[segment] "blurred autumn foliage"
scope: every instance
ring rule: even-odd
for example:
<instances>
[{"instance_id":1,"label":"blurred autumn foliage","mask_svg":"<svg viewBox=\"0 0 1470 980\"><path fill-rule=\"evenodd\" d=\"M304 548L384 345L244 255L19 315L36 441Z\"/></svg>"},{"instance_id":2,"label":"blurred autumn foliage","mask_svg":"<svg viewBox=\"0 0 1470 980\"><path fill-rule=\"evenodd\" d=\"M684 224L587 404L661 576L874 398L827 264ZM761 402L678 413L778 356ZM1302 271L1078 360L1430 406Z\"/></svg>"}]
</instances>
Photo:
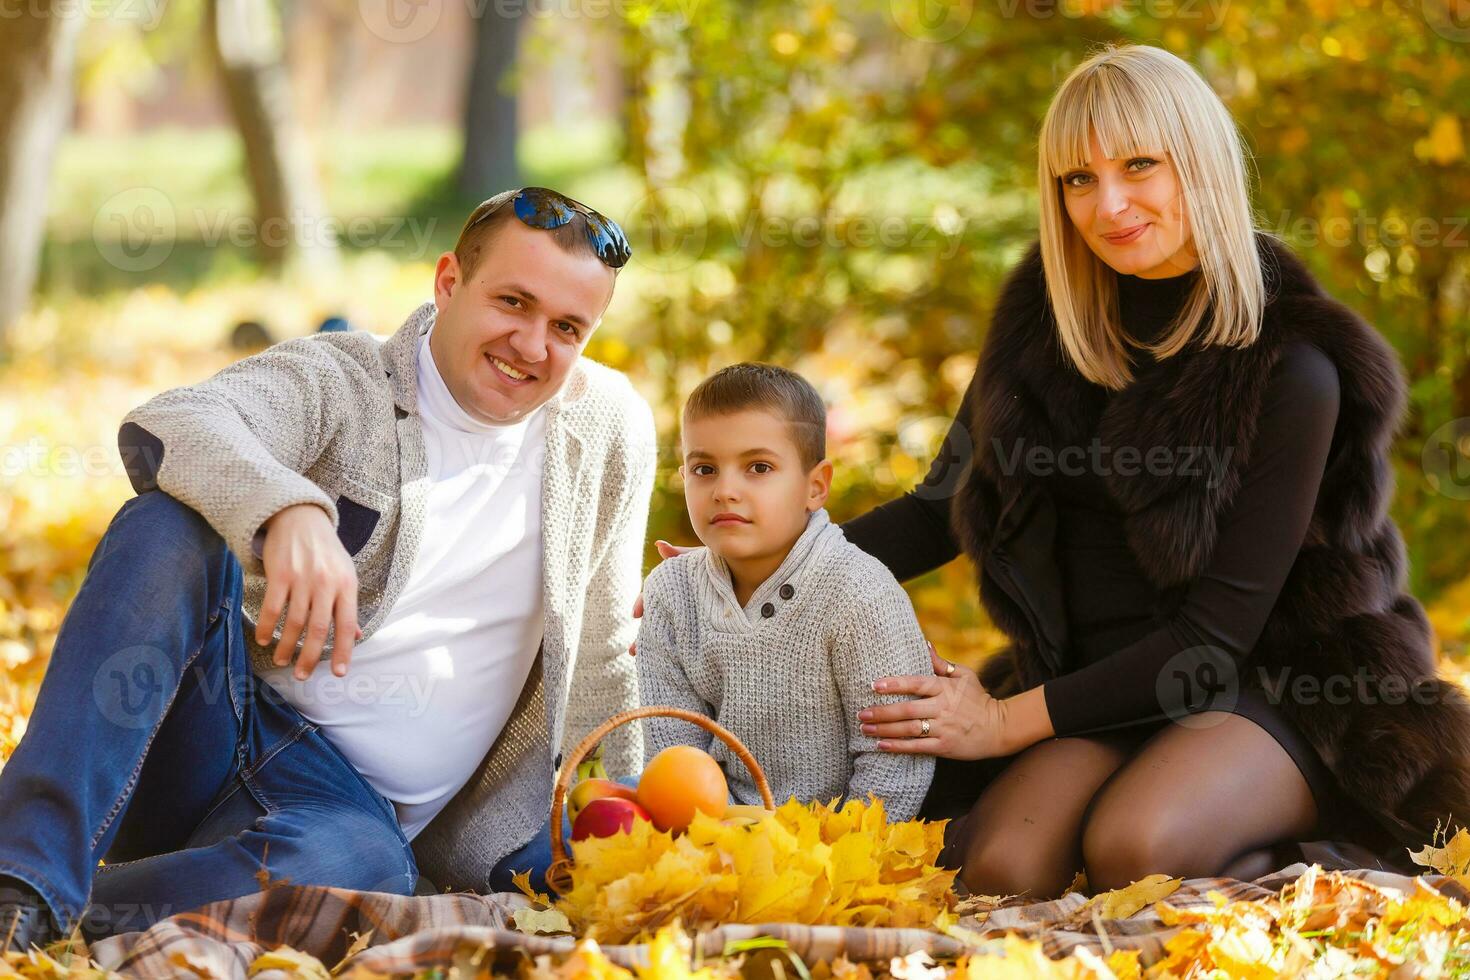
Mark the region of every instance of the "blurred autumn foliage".
<instances>
[{"instance_id":1,"label":"blurred autumn foliage","mask_svg":"<svg viewBox=\"0 0 1470 980\"><path fill-rule=\"evenodd\" d=\"M656 409L664 444L650 536L691 542L675 466L677 405L695 382L720 365L748 358L776 360L804 372L828 398L836 487L829 509L840 521L906 490L922 475L970 378L1000 280L1035 233L1035 132L1054 87L1098 42L1131 41L1164 46L1197 66L1234 112L1256 161L1259 223L1292 243L1329 290L1382 330L1400 353L1411 384L1411 405L1394 452L1399 486L1393 509L1412 553L1412 589L1429 607L1445 654L1463 656L1470 633L1470 479L1434 464L1438 453L1469 437L1470 340L1470 172L1464 130L1470 98L1470 5L1463 0L1006 0L936 4L907 0L792 3L772 0L703 0L689 19L672 0L638 0L621 5L616 34L629 93L620 130L590 167L568 167L574 150L554 141L541 175L623 222L634 238L635 258L589 354L628 372ZM428 293L432 254L357 253L334 280L263 279L255 268L163 265L149 283L91 293L61 267L74 252L51 250L43 280L68 289L41 296L0 353L0 445L38 448L0 472L0 759L20 730L63 612L113 511L130 493L111 446L121 414L156 390L203 377L228 361L220 341L233 320L262 314L302 332L326 310L345 310L366 329L387 333ZM973 661L998 645L962 560L909 584L927 631L943 653ZM400 141L394 160L407 178L391 186L406 208L446 215L430 244L447 248L468 205L437 196L445 182L412 141ZM351 180L351 158L338 155L331 180ZM107 191L106 169L89 171L92 191Z\"/></svg>"}]
</instances>

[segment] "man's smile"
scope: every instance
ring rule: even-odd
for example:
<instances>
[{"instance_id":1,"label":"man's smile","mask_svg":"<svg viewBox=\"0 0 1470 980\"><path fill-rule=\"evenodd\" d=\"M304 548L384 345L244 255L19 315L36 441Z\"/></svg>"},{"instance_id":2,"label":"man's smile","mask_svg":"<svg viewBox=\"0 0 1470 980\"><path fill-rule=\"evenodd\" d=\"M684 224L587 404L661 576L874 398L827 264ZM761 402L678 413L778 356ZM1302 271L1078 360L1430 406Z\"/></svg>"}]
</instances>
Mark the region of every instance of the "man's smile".
<instances>
[{"instance_id":1,"label":"man's smile","mask_svg":"<svg viewBox=\"0 0 1470 980\"><path fill-rule=\"evenodd\" d=\"M506 381L511 384L523 384L535 380L535 376L527 372L521 371L500 358L487 354L487 358Z\"/></svg>"}]
</instances>

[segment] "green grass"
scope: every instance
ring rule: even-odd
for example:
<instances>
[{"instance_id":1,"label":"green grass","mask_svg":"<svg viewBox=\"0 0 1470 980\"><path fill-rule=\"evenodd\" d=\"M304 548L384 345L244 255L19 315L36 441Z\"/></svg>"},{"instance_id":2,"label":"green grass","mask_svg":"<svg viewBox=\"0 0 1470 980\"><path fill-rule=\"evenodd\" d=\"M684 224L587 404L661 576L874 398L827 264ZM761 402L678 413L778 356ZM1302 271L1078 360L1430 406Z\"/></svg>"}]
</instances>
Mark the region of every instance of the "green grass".
<instances>
[{"instance_id":1,"label":"green grass","mask_svg":"<svg viewBox=\"0 0 1470 980\"><path fill-rule=\"evenodd\" d=\"M49 195L50 209L39 284L39 301L52 304L73 296L98 296L160 282L180 290L258 275L257 254L251 238L253 208L238 138L230 128L196 130L162 129L126 137L68 136L60 146ZM327 209L344 229L343 252L385 251L402 260L428 260L453 245L464 217L478 200L461 196L454 187L461 146L458 130L449 127L318 133L313 138ZM570 194L594 196L630 185L630 175L617 169L621 135L607 122L589 122L531 131L520 139L519 154L525 181L565 188ZM159 260L127 261L126 236L153 227L172 227L172 247Z\"/></svg>"}]
</instances>

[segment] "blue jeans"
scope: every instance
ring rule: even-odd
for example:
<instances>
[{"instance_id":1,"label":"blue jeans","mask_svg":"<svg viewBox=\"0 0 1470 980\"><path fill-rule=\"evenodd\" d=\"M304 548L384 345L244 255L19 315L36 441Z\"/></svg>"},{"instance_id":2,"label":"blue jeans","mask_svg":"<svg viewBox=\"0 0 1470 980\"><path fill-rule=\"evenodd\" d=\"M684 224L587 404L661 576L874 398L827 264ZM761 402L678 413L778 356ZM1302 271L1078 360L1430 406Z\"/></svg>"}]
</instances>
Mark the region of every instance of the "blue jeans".
<instances>
[{"instance_id":1,"label":"blue jeans","mask_svg":"<svg viewBox=\"0 0 1470 980\"><path fill-rule=\"evenodd\" d=\"M250 672L241 616L243 569L220 537L198 513L160 490L133 497L119 509L91 558L85 579L63 622L26 734L0 776L0 871L35 888L65 931L79 924L93 938L146 927L162 918L215 901L257 892L262 872L273 880L413 894L418 867L390 802L372 789L320 731Z\"/></svg>"},{"instance_id":2,"label":"blue jeans","mask_svg":"<svg viewBox=\"0 0 1470 980\"><path fill-rule=\"evenodd\" d=\"M501 859L494 867L488 879L489 890L496 892L514 892L518 891L512 880L514 874L523 871L531 871L530 883L532 888L539 891L546 891L545 875L552 861L550 819L538 835L521 848ZM564 807L563 816L563 844L569 844L571 835L571 822ZM625 786L637 789L638 777L617 777L615 781Z\"/></svg>"}]
</instances>

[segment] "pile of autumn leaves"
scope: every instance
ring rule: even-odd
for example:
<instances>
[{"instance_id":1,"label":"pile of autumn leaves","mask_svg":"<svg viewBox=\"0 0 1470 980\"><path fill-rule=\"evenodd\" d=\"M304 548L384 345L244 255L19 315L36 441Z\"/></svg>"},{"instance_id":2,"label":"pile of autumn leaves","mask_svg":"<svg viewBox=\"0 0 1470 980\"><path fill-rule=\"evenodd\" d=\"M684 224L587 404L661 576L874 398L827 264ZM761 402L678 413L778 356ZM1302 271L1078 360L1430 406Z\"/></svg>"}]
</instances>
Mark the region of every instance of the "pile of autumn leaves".
<instances>
[{"instance_id":1,"label":"pile of autumn leaves","mask_svg":"<svg viewBox=\"0 0 1470 980\"><path fill-rule=\"evenodd\" d=\"M576 933L603 942L622 943L676 920L695 930L722 924L775 922L870 927L931 927L947 913L955 872L935 866L945 825L920 821L887 822L882 801L845 803L841 808L790 801L755 824L724 823L699 812L684 834L657 831L649 821L635 821L631 833L583 840L574 844L573 884L556 904Z\"/></svg>"}]
</instances>

